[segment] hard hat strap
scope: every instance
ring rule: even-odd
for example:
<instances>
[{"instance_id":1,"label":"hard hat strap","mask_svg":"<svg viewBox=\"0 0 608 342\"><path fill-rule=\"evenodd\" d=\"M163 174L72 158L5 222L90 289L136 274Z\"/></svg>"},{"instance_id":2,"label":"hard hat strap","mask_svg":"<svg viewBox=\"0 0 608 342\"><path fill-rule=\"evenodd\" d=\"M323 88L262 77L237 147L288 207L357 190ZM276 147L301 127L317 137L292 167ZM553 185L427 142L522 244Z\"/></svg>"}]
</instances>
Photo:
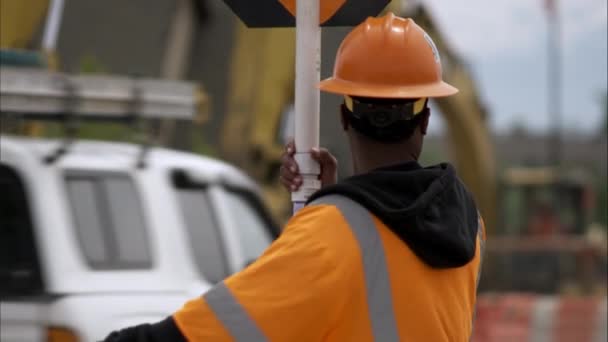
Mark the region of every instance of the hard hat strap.
<instances>
[{"instance_id":1,"label":"hard hat strap","mask_svg":"<svg viewBox=\"0 0 608 342\"><path fill-rule=\"evenodd\" d=\"M344 103L345 107L350 111L355 118L360 119L365 117L369 120L371 124L377 127L386 127L398 121L405 121L410 120L425 110L429 98L422 98L413 100L395 99L376 99L356 98L346 95Z\"/></svg>"}]
</instances>

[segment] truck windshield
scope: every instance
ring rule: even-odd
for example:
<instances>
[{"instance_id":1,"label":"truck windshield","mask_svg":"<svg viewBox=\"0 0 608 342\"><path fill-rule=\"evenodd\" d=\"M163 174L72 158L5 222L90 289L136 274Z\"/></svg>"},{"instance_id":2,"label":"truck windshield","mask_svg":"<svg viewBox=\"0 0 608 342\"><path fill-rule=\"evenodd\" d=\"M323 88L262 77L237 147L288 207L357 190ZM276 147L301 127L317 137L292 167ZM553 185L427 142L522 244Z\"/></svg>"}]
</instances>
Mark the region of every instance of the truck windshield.
<instances>
[{"instance_id":1,"label":"truck windshield","mask_svg":"<svg viewBox=\"0 0 608 342\"><path fill-rule=\"evenodd\" d=\"M240 267L244 267L257 258L268 246L276 235L278 231L264 209L263 205L251 192L241 189L234 189L216 185L210 185L193 179L185 172L181 170L176 170L171 174L173 184L175 188L183 219L186 226L192 255L202 276L211 282L216 283L228 276L234 270L230 270L227 260L227 252L223 234L225 227L217 215L217 202L215 206L209 189L213 188L226 195L224 203L228 211L238 217L236 227L238 234L240 253L244 259L236 261Z\"/></svg>"},{"instance_id":2,"label":"truck windshield","mask_svg":"<svg viewBox=\"0 0 608 342\"><path fill-rule=\"evenodd\" d=\"M0 294L1 298L20 296L25 296L41 294L44 288L41 273L31 214L23 182L15 170L4 164L0 164L0 222Z\"/></svg>"}]
</instances>

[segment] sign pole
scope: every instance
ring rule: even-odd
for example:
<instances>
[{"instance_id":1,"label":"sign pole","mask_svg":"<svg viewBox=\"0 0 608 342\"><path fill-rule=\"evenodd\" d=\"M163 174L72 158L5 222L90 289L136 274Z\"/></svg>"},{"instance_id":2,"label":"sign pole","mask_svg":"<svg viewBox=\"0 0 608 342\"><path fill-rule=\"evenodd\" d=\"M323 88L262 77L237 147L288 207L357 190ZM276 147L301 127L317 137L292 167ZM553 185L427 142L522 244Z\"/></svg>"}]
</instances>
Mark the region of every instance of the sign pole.
<instances>
[{"instance_id":1,"label":"sign pole","mask_svg":"<svg viewBox=\"0 0 608 342\"><path fill-rule=\"evenodd\" d=\"M319 180L320 166L310 155L311 148L319 146L319 125L320 95L317 86L320 80L320 52L321 30L319 23L319 0L296 0L296 66L295 89L295 142L296 150L295 159L298 164L300 173L303 181L300 189L292 194L292 198L294 214L303 207L306 201L321 185Z\"/></svg>"}]
</instances>

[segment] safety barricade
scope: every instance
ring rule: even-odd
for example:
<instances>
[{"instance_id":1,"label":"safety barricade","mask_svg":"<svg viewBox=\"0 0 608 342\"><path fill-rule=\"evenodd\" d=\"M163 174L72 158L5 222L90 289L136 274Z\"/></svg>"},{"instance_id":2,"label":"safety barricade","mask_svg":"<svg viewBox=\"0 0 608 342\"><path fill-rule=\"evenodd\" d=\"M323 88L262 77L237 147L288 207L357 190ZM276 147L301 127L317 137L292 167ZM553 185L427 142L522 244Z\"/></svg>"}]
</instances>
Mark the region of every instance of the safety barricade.
<instances>
[{"instance_id":1,"label":"safety barricade","mask_svg":"<svg viewBox=\"0 0 608 342\"><path fill-rule=\"evenodd\" d=\"M608 326L606 311L606 298L555 296L540 296L525 294L508 294L506 295L480 295L478 299L473 341L487 342L519 341L542 342L608 342L607 330Z\"/></svg>"}]
</instances>

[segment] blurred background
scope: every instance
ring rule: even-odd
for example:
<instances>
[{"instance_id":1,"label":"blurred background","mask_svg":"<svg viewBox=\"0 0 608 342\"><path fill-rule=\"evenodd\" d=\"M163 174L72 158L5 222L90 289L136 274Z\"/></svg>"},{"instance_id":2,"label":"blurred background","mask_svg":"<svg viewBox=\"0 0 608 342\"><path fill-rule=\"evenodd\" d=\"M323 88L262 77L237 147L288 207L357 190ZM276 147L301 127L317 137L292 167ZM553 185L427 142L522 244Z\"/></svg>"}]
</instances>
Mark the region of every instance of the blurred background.
<instances>
[{"instance_id":1,"label":"blurred background","mask_svg":"<svg viewBox=\"0 0 608 342\"><path fill-rule=\"evenodd\" d=\"M575 331L571 340L582 341L584 332L596 329L588 322L605 322L606 271L608 106L607 97L607 0L466 0L392 0L386 9L412 18L430 33L440 50L445 80L460 89L459 95L432 103L433 115L421 162L425 165L446 161L456 164L459 174L475 195L487 225L488 239L480 288L481 294L475 333L479 340L523 340L539 329L535 314L546 300L562 308L548 320L565 331ZM291 208L288 195L277 182L283 144L293 131L295 29L247 29L221 0L89 0L65 1L54 45L43 45L49 0L1 0L0 47L5 50L3 65L26 63L6 52L30 50L41 68L74 74L115 75L194 81L202 88L203 108L193 122L163 119L150 123L152 144L224 160L242 170L261 187L265 205L279 226L286 222ZM338 122L339 97L321 94L321 143L338 158L341 178L351 175L350 154ZM60 123L25 121L2 115L2 134L57 138L64 134ZM129 126L111 123L85 123L75 134L75 138L137 142L137 136ZM335 51L350 28L323 28L321 78L331 75Z\"/></svg>"}]
</instances>

